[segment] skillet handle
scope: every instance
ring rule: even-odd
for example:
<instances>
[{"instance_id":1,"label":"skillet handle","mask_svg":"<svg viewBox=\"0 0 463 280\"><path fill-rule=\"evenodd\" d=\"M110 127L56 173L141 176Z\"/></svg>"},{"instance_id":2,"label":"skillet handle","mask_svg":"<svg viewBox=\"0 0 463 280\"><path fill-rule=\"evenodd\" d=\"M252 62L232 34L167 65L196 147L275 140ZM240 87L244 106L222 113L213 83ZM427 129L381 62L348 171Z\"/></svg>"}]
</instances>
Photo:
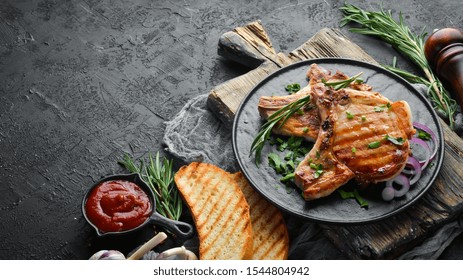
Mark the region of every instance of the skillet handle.
<instances>
[{"instance_id":1,"label":"skillet handle","mask_svg":"<svg viewBox=\"0 0 463 280\"><path fill-rule=\"evenodd\" d=\"M155 224L163 227L179 237L186 239L192 236L194 232L194 230L193 226L187 223L170 219L165 217L161 215L154 211L152 215L149 219Z\"/></svg>"}]
</instances>

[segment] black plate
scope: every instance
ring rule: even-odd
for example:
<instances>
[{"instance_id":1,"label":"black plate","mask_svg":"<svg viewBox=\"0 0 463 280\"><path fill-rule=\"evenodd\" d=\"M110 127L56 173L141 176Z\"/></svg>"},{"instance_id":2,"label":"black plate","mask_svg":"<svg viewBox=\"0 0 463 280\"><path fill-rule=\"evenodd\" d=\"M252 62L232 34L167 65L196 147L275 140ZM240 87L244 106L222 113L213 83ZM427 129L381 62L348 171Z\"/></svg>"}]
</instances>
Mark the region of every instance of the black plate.
<instances>
[{"instance_id":1,"label":"black plate","mask_svg":"<svg viewBox=\"0 0 463 280\"><path fill-rule=\"evenodd\" d=\"M304 61L291 65L276 72L265 79L254 88L242 102L236 114L233 129L233 146L235 155L244 174L254 188L277 207L294 215L319 222L330 223L353 224L376 221L393 215L413 204L433 183L442 165L444 148L443 133L436 114L427 99L423 96L410 84L400 77L378 66L359 61L335 58L324 58ZM438 151L432 165L425 170L419 181L412 186L404 198L396 199L391 202L386 202L381 199L380 193L382 189L381 185L373 186L362 192L362 196L368 200L369 208L361 208L355 200L351 199L342 200L337 192L327 197L315 201L307 202L303 199L298 188L290 192L279 181L280 176L268 165L267 155L273 148L267 144L262 151L262 165L256 166L253 155L250 156L250 146L262 123L257 108L259 97L266 95L286 95L285 86L291 83L298 83L302 86L307 84L306 73L311 63L316 63L322 67L333 72L339 70L350 76L363 72L362 77L366 83L373 87L373 90L381 93L392 101L403 100L407 101L410 105L414 121L427 125L434 131L437 137Z\"/></svg>"}]
</instances>

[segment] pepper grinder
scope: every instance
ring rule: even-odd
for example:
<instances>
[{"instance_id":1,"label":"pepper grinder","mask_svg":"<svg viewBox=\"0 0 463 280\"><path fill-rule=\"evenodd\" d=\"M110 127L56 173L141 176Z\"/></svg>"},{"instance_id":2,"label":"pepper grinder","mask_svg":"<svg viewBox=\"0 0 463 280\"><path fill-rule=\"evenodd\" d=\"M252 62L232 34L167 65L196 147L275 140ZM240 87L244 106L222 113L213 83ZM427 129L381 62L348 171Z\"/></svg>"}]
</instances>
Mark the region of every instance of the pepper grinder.
<instances>
[{"instance_id":1,"label":"pepper grinder","mask_svg":"<svg viewBox=\"0 0 463 280\"><path fill-rule=\"evenodd\" d=\"M439 77L441 79L447 83L460 106L463 108L463 31L455 28L445 28L433 32L425 42L424 50L426 58L435 72Z\"/></svg>"}]
</instances>

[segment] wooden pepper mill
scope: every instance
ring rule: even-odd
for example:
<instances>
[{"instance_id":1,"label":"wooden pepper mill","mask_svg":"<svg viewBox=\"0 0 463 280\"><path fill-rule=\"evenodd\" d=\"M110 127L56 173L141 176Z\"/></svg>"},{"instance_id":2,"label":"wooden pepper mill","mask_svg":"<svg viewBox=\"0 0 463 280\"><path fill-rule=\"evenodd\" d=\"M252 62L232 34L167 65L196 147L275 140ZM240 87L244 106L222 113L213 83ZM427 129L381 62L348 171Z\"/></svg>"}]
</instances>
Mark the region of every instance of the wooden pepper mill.
<instances>
[{"instance_id":1,"label":"wooden pepper mill","mask_svg":"<svg viewBox=\"0 0 463 280\"><path fill-rule=\"evenodd\" d=\"M424 49L426 58L435 72L439 77L441 79L447 83L460 106L463 108L463 33L461 30L453 28L445 28L436 31L432 34L430 36L425 43Z\"/></svg>"}]
</instances>

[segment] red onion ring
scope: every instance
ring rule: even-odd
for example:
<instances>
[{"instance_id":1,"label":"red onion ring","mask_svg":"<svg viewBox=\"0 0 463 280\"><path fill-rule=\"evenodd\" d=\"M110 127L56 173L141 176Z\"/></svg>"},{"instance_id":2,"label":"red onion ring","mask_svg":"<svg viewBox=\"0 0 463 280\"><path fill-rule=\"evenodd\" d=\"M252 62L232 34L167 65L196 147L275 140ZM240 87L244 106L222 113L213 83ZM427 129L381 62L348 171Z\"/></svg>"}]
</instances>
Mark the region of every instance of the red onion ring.
<instances>
[{"instance_id":1,"label":"red onion ring","mask_svg":"<svg viewBox=\"0 0 463 280\"><path fill-rule=\"evenodd\" d=\"M422 169L421 165L417 159L411 156L410 156L407 161L406 166L401 173L413 176L409 179L410 181L410 185L412 185L416 183L420 178L422 173Z\"/></svg>"},{"instance_id":2,"label":"red onion ring","mask_svg":"<svg viewBox=\"0 0 463 280\"><path fill-rule=\"evenodd\" d=\"M426 142L421 139L414 137L409 141L412 143L422 146L426 153L426 155L424 160L420 160L419 162L421 165L422 170L424 170L427 166L429 163L431 159L431 150L429 146Z\"/></svg>"},{"instance_id":3,"label":"red onion ring","mask_svg":"<svg viewBox=\"0 0 463 280\"><path fill-rule=\"evenodd\" d=\"M438 144L437 146L437 138L434 132L427 126L423 124L417 122L413 122L413 126L416 128L426 132L427 133L431 135L431 139L433 142L434 148L432 152L429 160L431 161L436 156Z\"/></svg>"},{"instance_id":4,"label":"red onion ring","mask_svg":"<svg viewBox=\"0 0 463 280\"><path fill-rule=\"evenodd\" d=\"M395 190L392 186L390 187L385 187L382 192L382 199L385 201L392 201L395 196Z\"/></svg>"},{"instance_id":5,"label":"red onion ring","mask_svg":"<svg viewBox=\"0 0 463 280\"><path fill-rule=\"evenodd\" d=\"M406 194L409 190L410 186L410 182L408 178L404 175L400 174L399 175L390 180L386 182L386 188L394 188L394 197L401 197ZM400 186L400 189L396 189L394 186L394 182L395 183L399 186Z\"/></svg>"}]
</instances>

